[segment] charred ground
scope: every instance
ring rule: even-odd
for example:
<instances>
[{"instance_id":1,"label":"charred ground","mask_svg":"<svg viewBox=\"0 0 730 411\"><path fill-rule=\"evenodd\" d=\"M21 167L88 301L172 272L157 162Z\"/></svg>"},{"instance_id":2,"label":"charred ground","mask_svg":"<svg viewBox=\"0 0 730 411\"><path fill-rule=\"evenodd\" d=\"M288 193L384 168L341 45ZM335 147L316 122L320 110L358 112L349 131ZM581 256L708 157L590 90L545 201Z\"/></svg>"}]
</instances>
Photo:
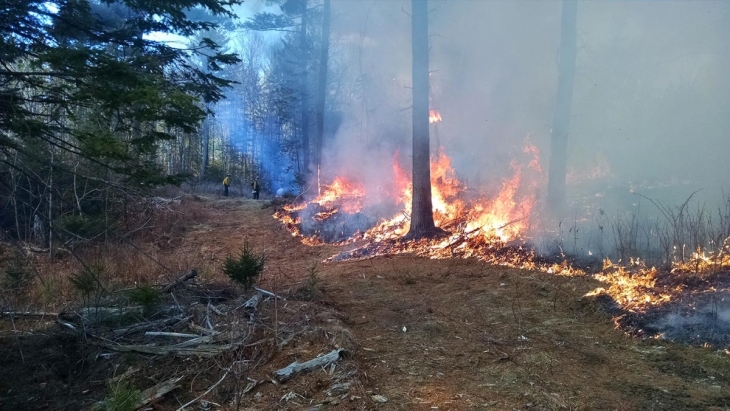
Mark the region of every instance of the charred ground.
<instances>
[{"instance_id":1,"label":"charred ground","mask_svg":"<svg viewBox=\"0 0 730 411\"><path fill-rule=\"evenodd\" d=\"M262 208L263 202L185 197L175 211L192 217L180 220L175 230L147 238L128 253L129 260L139 261L151 256L176 272L168 272L140 262L127 278L114 279L119 290L142 280L154 285L168 283L181 273L196 267L200 273L198 281L177 293L178 303L191 308L194 323L204 321L198 291L220 290L214 304L223 315L207 314L216 330L250 331L244 347L212 358L182 357L133 353L113 354L95 341L64 332L52 317L2 317L0 356L5 377L0 382L0 409L89 409L110 394L110 380L134 368L139 370L126 378L129 385L141 391L169 378L183 377L180 387L153 404L152 409L173 410L206 391L235 363L245 364L204 397L211 409L236 409L235 396L254 380L257 385L241 397L239 409L255 410L364 409L412 410L527 409L724 409L729 406L730 362L724 350L652 339L633 338L617 328L601 299L582 297L602 284L586 276L558 276L539 272L493 266L471 259L434 260L406 255L377 257L369 260L320 263L333 255L348 250L347 246L305 246L272 217L273 207ZM286 301L263 300L251 326L248 315L234 309L251 296L226 283L220 269L224 258L239 251L245 239L270 257L260 287L287 297ZM53 265L37 254L33 263L58 287L57 298L43 306L40 299L25 302L24 308L57 312L81 305L62 286L76 264L70 256L61 256ZM293 362L311 359L337 348L344 348L348 354L334 366L297 376L285 383L271 384L273 372ZM658 282L676 287L670 278Z\"/></svg>"}]
</instances>

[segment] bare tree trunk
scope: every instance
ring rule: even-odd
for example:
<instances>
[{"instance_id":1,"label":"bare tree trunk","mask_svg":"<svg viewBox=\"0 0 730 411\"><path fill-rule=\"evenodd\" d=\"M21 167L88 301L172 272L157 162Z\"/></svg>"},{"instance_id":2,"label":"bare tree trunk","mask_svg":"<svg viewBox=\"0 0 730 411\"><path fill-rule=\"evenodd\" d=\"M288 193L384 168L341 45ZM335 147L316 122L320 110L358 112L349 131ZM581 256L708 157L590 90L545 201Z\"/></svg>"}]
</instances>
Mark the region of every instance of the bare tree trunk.
<instances>
[{"instance_id":1,"label":"bare tree trunk","mask_svg":"<svg viewBox=\"0 0 730 411\"><path fill-rule=\"evenodd\" d=\"M319 70L317 93L316 115L315 158L316 170L320 171L322 159L322 152L324 128L324 114L327 90L328 55L329 51L330 24L331 8L331 0L324 0L324 13L323 20Z\"/></svg>"},{"instance_id":2,"label":"bare tree trunk","mask_svg":"<svg viewBox=\"0 0 730 411\"><path fill-rule=\"evenodd\" d=\"M203 132L202 153L202 157L200 173L200 179L203 179L209 165L209 153L210 131L210 116L207 116L203 124Z\"/></svg>"},{"instance_id":3,"label":"bare tree trunk","mask_svg":"<svg viewBox=\"0 0 730 411\"><path fill-rule=\"evenodd\" d=\"M303 168L305 172L309 169L310 155L309 157L310 150L309 131L308 133L309 126L307 112L308 101L307 96L307 55L306 51L307 45L307 0L302 0L302 11L300 33L300 47L302 71L300 75L300 94L301 113L302 152Z\"/></svg>"},{"instance_id":4,"label":"bare tree trunk","mask_svg":"<svg viewBox=\"0 0 730 411\"><path fill-rule=\"evenodd\" d=\"M569 131L577 49L576 42L576 32L577 4L576 0L563 0L561 27L561 42L559 51L558 70L559 75L556 102L556 107L552 126L551 151L549 166L548 191L548 204L552 211L560 211L565 205L565 190L567 159L567 147Z\"/></svg>"},{"instance_id":5,"label":"bare tree trunk","mask_svg":"<svg viewBox=\"0 0 730 411\"><path fill-rule=\"evenodd\" d=\"M428 0L411 0L412 8L412 53L413 133L413 193L410 229L405 238L414 239L432 236L443 232L436 228L433 219L430 174L429 129L429 70L428 27Z\"/></svg>"},{"instance_id":6,"label":"bare tree trunk","mask_svg":"<svg viewBox=\"0 0 730 411\"><path fill-rule=\"evenodd\" d=\"M49 245L49 257L52 262L53 256L53 216L52 212L53 202L53 197L52 193L53 187L53 178L54 156L54 151L51 145L51 158L49 180L49 198L48 213Z\"/></svg>"}]
</instances>

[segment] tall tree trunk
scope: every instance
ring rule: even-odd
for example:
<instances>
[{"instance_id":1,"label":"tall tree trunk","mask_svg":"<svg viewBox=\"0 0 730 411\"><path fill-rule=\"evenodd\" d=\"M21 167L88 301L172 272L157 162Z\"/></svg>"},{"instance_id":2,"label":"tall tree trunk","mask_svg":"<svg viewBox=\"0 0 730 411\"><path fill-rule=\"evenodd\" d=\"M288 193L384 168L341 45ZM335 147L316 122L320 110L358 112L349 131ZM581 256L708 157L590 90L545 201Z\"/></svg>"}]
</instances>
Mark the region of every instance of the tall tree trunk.
<instances>
[{"instance_id":1,"label":"tall tree trunk","mask_svg":"<svg viewBox=\"0 0 730 411\"><path fill-rule=\"evenodd\" d=\"M200 173L200 179L202 180L205 176L205 174L209 165L209 153L210 131L210 116L207 116L203 124L202 154L201 157L202 157Z\"/></svg>"},{"instance_id":2,"label":"tall tree trunk","mask_svg":"<svg viewBox=\"0 0 730 411\"><path fill-rule=\"evenodd\" d=\"M328 55L329 51L330 24L331 6L331 0L324 0L324 13L323 20L319 70L317 93L316 113L315 160L315 166L317 171L320 169L322 160L322 151L324 128L324 114L327 90Z\"/></svg>"},{"instance_id":3,"label":"tall tree trunk","mask_svg":"<svg viewBox=\"0 0 730 411\"><path fill-rule=\"evenodd\" d=\"M309 126L307 112L308 105L307 92L307 57L308 53L306 52L307 46L307 0L303 0L300 33L301 62L300 87L301 120L302 146L303 171L306 173L310 165L310 150L309 131L308 133Z\"/></svg>"},{"instance_id":4,"label":"tall tree trunk","mask_svg":"<svg viewBox=\"0 0 730 411\"><path fill-rule=\"evenodd\" d=\"M441 232L434 224L432 206L430 171L429 131L429 65L428 32L428 0L411 0L412 8L412 53L413 133L413 161L412 165L413 177L413 193L410 229L405 238L414 239L432 236Z\"/></svg>"},{"instance_id":5,"label":"tall tree trunk","mask_svg":"<svg viewBox=\"0 0 730 411\"><path fill-rule=\"evenodd\" d=\"M548 194L548 204L552 211L560 211L565 205L565 192L567 153L567 147L569 131L577 49L576 42L576 27L577 5L576 0L563 0L561 28L561 42L559 51L558 70L559 76L555 110L552 127L551 144L551 153L549 165Z\"/></svg>"}]
</instances>

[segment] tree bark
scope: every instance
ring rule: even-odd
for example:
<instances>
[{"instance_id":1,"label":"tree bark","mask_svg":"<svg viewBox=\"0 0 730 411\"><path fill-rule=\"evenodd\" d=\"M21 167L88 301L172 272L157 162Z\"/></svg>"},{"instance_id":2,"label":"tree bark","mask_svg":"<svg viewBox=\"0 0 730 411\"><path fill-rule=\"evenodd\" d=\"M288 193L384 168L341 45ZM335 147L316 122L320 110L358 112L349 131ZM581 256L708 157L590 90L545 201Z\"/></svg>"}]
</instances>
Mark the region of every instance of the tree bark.
<instances>
[{"instance_id":1,"label":"tree bark","mask_svg":"<svg viewBox=\"0 0 730 411\"><path fill-rule=\"evenodd\" d=\"M551 152L549 166L548 191L548 205L552 211L559 211L565 207L565 193L567 154L567 149L574 82L577 49L576 42L576 32L577 4L576 0L563 0L561 27L561 40L558 63L558 86L556 100L556 107L553 119L551 141Z\"/></svg>"},{"instance_id":2,"label":"tree bark","mask_svg":"<svg viewBox=\"0 0 730 411\"><path fill-rule=\"evenodd\" d=\"M411 0L412 8L412 55L413 131L412 141L413 147L412 169L413 175L413 192L410 228L406 238L415 239L432 236L443 231L436 229L433 218L430 173L429 124L429 72L428 27L428 0Z\"/></svg>"},{"instance_id":3,"label":"tree bark","mask_svg":"<svg viewBox=\"0 0 730 411\"><path fill-rule=\"evenodd\" d=\"M322 152L324 128L324 116L327 88L328 57L329 51L330 24L331 8L331 0L324 0L324 13L323 20L319 70L317 92L316 115L315 120L316 124L315 147L315 170L320 170L322 159Z\"/></svg>"},{"instance_id":4,"label":"tree bark","mask_svg":"<svg viewBox=\"0 0 730 411\"><path fill-rule=\"evenodd\" d=\"M302 143L302 155L303 169L306 174L309 167L310 157L310 144L308 131L309 127L307 112L308 101L307 96L307 57L308 53L306 52L307 44L307 36L306 32L307 22L307 0L303 0L300 33L301 62L300 87L301 130L302 136L301 145Z\"/></svg>"}]
</instances>

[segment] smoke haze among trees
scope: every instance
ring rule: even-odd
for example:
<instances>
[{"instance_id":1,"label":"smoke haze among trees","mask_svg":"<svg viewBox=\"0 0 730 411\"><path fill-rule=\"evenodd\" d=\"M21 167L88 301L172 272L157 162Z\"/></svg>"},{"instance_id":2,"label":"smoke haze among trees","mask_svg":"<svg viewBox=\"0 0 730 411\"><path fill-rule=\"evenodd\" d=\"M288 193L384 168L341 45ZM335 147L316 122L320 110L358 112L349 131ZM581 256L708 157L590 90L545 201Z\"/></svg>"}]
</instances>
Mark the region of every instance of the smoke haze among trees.
<instances>
[{"instance_id":1,"label":"smoke haze among trees","mask_svg":"<svg viewBox=\"0 0 730 411\"><path fill-rule=\"evenodd\" d=\"M567 153L568 196L601 194L612 185L638 191L666 183L675 186L665 201L680 202L700 187L700 195L717 200L729 183L730 113L730 4L720 1L579 2L577 6L577 53ZM128 118L132 126L139 123L152 136L144 156L158 183L172 177L218 185L226 173L232 173L235 192L246 195L249 182L258 177L269 192L282 188L294 193L311 186L316 171L304 159L314 158L321 63L323 2L318 0L253 0L234 5L233 14L207 18L220 26L182 33L193 47L208 37L241 60L208 65L201 56L216 48L196 49L203 54L184 56L186 64L203 76L215 72L222 80L224 99L205 98L204 91L190 82L186 91L197 97L199 113L211 112L177 128L166 127L158 118ZM510 172L509 163L519 154L527 139L539 148L545 174L550 151L551 123L556 106L562 1L531 2L429 0L429 21L431 108L439 111L438 138L460 178L470 187L497 187ZM321 182L342 174L365 183L371 201L377 202L383 186L393 179L392 162L397 152L401 162L410 158L411 126L411 39L410 0L333 0L324 98ZM12 170L13 146L4 145L6 192L11 192L21 176ZM24 218L29 227L34 212L51 206L30 202ZM165 76L187 73L180 64L164 65ZM50 168L35 176L45 182L34 189L39 196L50 179ZM144 30L148 40L162 37L163 26ZM301 31L302 7L306 5L306 30ZM79 162L64 157L66 170ZM73 206L57 213L72 215ZM12 216L3 224L16 226ZM50 164L50 150L43 162Z\"/></svg>"}]
</instances>

